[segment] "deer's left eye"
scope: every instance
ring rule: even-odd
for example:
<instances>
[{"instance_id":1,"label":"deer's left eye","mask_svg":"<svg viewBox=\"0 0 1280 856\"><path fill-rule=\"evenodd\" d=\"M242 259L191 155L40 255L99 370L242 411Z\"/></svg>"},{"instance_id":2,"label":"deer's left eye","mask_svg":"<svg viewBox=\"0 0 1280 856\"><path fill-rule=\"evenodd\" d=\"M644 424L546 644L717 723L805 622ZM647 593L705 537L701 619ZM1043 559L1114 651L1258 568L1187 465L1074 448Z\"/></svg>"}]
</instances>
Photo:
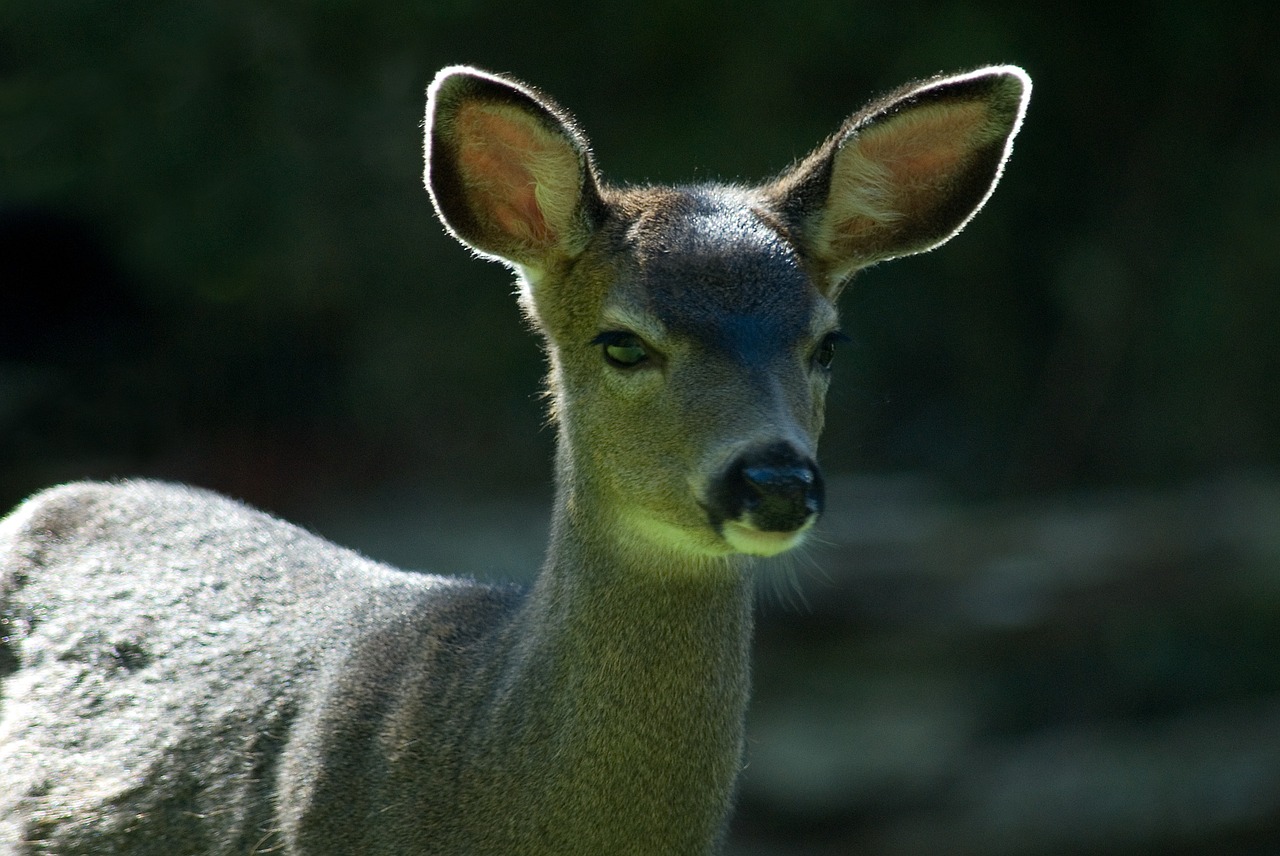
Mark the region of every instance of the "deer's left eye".
<instances>
[{"instance_id":1,"label":"deer's left eye","mask_svg":"<svg viewBox=\"0 0 1280 856\"><path fill-rule=\"evenodd\" d=\"M606 362L617 368L633 368L645 362L649 356L644 344L636 335L620 331L606 331L595 338L591 344L602 346Z\"/></svg>"},{"instance_id":2,"label":"deer's left eye","mask_svg":"<svg viewBox=\"0 0 1280 856\"><path fill-rule=\"evenodd\" d=\"M838 331L833 331L825 336L814 351L813 362L822 369L829 369L832 364L838 344L849 341L848 336Z\"/></svg>"}]
</instances>

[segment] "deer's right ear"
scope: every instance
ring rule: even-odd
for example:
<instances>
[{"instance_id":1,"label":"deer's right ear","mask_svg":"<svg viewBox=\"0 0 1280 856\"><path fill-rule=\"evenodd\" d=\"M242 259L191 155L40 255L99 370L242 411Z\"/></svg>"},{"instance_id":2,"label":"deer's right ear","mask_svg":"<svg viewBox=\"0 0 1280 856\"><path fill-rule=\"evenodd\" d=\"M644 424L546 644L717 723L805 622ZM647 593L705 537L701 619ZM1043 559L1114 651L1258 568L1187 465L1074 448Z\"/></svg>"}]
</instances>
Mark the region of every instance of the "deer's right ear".
<instances>
[{"instance_id":1,"label":"deer's right ear","mask_svg":"<svg viewBox=\"0 0 1280 856\"><path fill-rule=\"evenodd\" d=\"M879 261L929 250L952 238L984 204L999 179L1023 117L1030 93L1030 80L1020 68L1001 65L905 87L853 115L836 135L766 189L767 193L804 248L826 271L834 294L854 271Z\"/></svg>"},{"instance_id":2,"label":"deer's right ear","mask_svg":"<svg viewBox=\"0 0 1280 856\"><path fill-rule=\"evenodd\" d=\"M441 221L461 241L481 254L542 271L556 262L580 254L601 216L602 204L587 141L560 107L521 84L462 65L441 70L428 90L425 136L425 182Z\"/></svg>"}]
</instances>

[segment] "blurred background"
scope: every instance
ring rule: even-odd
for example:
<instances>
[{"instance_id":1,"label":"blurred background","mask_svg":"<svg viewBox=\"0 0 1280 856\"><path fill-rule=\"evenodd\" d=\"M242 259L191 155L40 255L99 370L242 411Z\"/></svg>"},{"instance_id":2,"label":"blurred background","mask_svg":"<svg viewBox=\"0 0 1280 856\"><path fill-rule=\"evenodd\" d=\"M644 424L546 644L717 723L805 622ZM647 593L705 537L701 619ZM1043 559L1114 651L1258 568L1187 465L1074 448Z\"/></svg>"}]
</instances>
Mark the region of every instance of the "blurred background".
<instances>
[{"instance_id":1,"label":"blurred background","mask_svg":"<svg viewBox=\"0 0 1280 856\"><path fill-rule=\"evenodd\" d=\"M823 448L831 508L814 549L764 570L749 753L731 854L1273 854L1280 851L1280 71L1274 61L1280 5L1242 0L1033 4L960 0L592 3L465 0L279 2L11 0L0 5L0 507L58 480L144 475L187 481L231 493L390 562L487 576L527 576L538 564L549 500L551 439L538 398L542 357L518 316L507 271L472 259L435 222L420 181L423 91L438 67L460 61L514 74L548 91L578 116L613 181L763 180L804 154L868 98L913 78L1003 61L1024 65L1036 86L1026 124L998 193L964 234L938 252L866 271L842 299L851 344L840 353Z\"/></svg>"}]
</instances>

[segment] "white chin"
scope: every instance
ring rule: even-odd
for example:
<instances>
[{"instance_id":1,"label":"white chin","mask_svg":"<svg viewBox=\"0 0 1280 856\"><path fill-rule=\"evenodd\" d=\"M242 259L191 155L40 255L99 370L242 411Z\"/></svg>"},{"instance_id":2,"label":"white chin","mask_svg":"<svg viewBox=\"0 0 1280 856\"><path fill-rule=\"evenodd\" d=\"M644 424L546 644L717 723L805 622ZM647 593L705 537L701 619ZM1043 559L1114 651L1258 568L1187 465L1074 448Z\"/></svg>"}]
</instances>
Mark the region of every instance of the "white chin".
<instances>
[{"instance_id":1,"label":"white chin","mask_svg":"<svg viewBox=\"0 0 1280 856\"><path fill-rule=\"evenodd\" d=\"M766 557L777 555L798 545L803 541L809 528L808 524L798 530L790 532L774 532L762 531L728 520L723 526L722 533L725 540L735 551L745 554Z\"/></svg>"}]
</instances>

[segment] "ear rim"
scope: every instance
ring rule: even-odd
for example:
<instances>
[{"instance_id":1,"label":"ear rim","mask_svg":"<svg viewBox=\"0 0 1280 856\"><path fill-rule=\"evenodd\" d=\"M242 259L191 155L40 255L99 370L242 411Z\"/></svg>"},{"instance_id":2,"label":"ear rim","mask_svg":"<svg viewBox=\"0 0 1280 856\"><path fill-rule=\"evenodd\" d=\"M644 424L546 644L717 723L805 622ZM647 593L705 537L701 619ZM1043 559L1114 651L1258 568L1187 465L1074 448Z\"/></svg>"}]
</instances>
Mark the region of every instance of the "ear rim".
<instances>
[{"instance_id":1,"label":"ear rim","mask_svg":"<svg viewBox=\"0 0 1280 856\"><path fill-rule=\"evenodd\" d=\"M1021 67L1009 64L983 66L966 72L940 75L909 83L873 100L849 117L837 132L763 188L766 195L810 254L820 259L823 253L813 244L827 205L838 153L866 129L912 108L951 101L966 102L982 100L992 107L992 124L1006 129L993 137L1001 143L991 147L989 177L983 191L964 204L948 229L906 240L893 250L831 266L832 292L836 293L858 271L887 260L932 251L953 238L968 225L991 197L1002 177L1026 114L1032 89L1031 77Z\"/></svg>"},{"instance_id":2,"label":"ear rim","mask_svg":"<svg viewBox=\"0 0 1280 856\"><path fill-rule=\"evenodd\" d=\"M967 72L939 76L926 81L906 97L889 106L889 110L900 110L943 88L947 89L951 98L959 98L964 89L973 86L991 90L1010 89L1009 84L1016 82L1018 93L1009 110L1003 115L1007 126L986 188L978 200L950 231L926 246L876 260L881 261L930 251L949 241L967 226L991 198L1003 175L1012 153L1014 142L1021 129L1029 104L1032 87L1031 77L1021 67L1009 64L980 67ZM997 107L999 103L993 96L992 105Z\"/></svg>"},{"instance_id":3,"label":"ear rim","mask_svg":"<svg viewBox=\"0 0 1280 856\"><path fill-rule=\"evenodd\" d=\"M521 252L519 247L494 237L491 228L469 207L456 152L441 132L452 123L463 103L478 101L514 107L538 122L548 133L562 137L577 157L580 175L577 201L573 217L577 221L574 235L559 246L560 254L571 257L582 251L590 234L603 219L601 184L588 140L570 113L539 90L512 77L461 64L441 68L427 89L424 123L424 162L423 181L438 219L449 234L480 257L498 261L512 267L545 267L557 253Z\"/></svg>"}]
</instances>

